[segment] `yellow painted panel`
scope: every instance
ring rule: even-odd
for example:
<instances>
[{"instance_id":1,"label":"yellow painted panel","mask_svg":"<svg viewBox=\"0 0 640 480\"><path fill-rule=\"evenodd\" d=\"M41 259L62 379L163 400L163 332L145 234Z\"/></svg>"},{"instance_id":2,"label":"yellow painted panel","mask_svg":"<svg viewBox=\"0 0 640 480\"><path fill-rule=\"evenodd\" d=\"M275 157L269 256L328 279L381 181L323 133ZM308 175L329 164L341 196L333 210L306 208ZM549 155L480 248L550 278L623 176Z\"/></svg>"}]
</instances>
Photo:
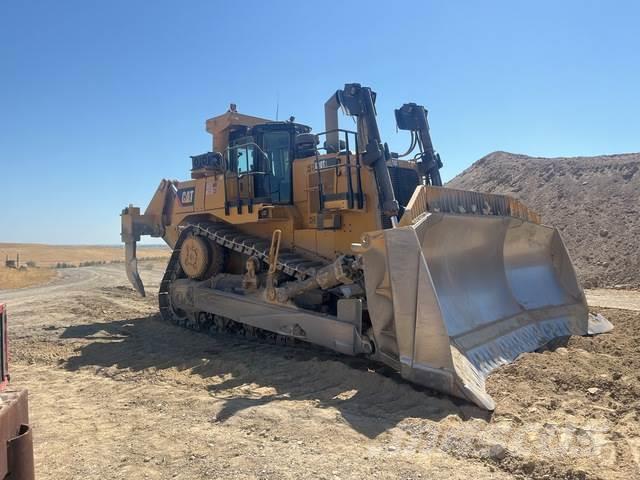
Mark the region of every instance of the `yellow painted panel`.
<instances>
[{"instance_id":1,"label":"yellow painted panel","mask_svg":"<svg viewBox=\"0 0 640 480\"><path fill-rule=\"evenodd\" d=\"M205 188L205 195L204 210L211 210L219 208L224 208L224 179L223 175L212 176L206 177Z\"/></svg>"}]
</instances>

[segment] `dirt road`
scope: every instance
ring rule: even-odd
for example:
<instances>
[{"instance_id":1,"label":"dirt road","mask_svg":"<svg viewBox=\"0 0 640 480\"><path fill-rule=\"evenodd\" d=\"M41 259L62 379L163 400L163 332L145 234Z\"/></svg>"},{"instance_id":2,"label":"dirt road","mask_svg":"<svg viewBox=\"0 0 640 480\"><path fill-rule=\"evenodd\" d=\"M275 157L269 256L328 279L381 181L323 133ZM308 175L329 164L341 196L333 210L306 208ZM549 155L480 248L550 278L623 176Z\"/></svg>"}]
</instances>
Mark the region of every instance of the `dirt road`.
<instances>
[{"instance_id":1,"label":"dirt road","mask_svg":"<svg viewBox=\"0 0 640 480\"><path fill-rule=\"evenodd\" d=\"M628 310L601 310L616 324L615 332L595 338L575 338L557 350L525 355L513 365L502 368L490 378L488 388L499 406L492 416L466 403L414 388L383 369L377 374L368 364L319 350L267 345L230 337L213 338L166 325L157 317L156 297L138 298L130 288L120 265L64 270L55 282L39 288L0 292L0 299L9 303L13 384L29 388L39 479L163 479L230 478L234 479L365 478L498 478L632 478L640 475L640 313ZM150 292L156 291L163 266L149 263L141 272Z\"/></svg>"},{"instance_id":2,"label":"dirt road","mask_svg":"<svg viewBox=\"0 0 640 480\"><path fill-rule=\"evenodd\" d=\"M586 291L586 295L589 305L596 307L614 308L637 311L640 311L640 292L632 290L591 289Z\"/></svg>"}]
</instances>

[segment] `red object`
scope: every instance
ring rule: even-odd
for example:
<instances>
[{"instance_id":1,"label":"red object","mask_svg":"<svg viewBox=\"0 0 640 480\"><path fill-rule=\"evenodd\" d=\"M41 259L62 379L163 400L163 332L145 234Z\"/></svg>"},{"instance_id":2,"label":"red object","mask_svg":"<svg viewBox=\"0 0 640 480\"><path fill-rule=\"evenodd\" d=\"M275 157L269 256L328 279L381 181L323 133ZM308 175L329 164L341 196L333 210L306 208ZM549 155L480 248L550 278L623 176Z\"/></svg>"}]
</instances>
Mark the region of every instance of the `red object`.
<instances>
[{"instance_id":1,"label":"red object","mask_svg":"<svg viewBox=\"0 0 640 480\"><path fill-rule=\"evenodd\" d=\"M14 389L8 388L9 377L8 368L8 350L7 317L6 305L0 302L0 451L0 477L4 480L35 480L35 475L33 451L32 431L29 425L28 410L28 392L24 389Z\"/></svg>"},{"instance_id":2,"label":"red object","mask_svg":"<svg viewBox=\"0 0 640 480\"><path fill-rule=\"evenodd\" d=\"M0 352L0 391L4 391L8 385L9 380L8 361L8 346L7 323L6 304L0 303L0 343L1 347Z\"/></svg>"}]
</instances>

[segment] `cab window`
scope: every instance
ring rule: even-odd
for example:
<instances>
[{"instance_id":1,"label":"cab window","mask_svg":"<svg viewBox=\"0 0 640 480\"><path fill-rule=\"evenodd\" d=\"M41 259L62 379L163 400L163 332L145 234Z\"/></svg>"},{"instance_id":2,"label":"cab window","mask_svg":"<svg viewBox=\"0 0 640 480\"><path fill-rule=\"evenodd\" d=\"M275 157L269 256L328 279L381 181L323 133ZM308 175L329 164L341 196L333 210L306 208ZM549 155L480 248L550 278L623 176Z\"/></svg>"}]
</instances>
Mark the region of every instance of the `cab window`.
<instances>
[{"instance_id":1,"label":"cab window","mask_svg":"<svg viewBox=\"0 0 640 480\"><path fill-rule=\"evenodd\" d=\"M291 146L291 140L289 132L283 131L264 132L263 143L263 149L268 158L267 172L269 176L270 189L273 203L291 203L292 197Z\"/></svg>"},{"instance_id":2,"label":"cab window","mask_svg":"<svg viewBox=\"0 0 640 480\"><path fill-rule=\"evenodd\" d=\"M237 167L237 173L242 174L247 173L253 171L254 165L254 145L246 145L242 146L234 147L233 151L235 154L236 163Z\"/></svg>"}]
</instances>

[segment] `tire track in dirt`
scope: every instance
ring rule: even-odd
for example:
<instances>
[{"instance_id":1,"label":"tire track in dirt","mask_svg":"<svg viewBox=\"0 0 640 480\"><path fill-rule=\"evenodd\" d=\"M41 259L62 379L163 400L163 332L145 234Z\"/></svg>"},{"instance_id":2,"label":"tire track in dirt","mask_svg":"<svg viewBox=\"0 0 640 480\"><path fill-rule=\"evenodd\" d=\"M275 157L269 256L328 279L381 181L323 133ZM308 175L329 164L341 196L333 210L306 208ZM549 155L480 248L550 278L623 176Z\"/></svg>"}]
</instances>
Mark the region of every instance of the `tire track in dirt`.
<instances>
[{"instance_id":1,"label":"tire track in dirt","mask_svg":"<svg viewBox=\"0 0 640 480\"><path fill-rule=\"evenodd\" d=\"M316 348L269 345L226 336L213 338L168 325L159 320L155 298L140 299L127 285L121 266L95 267L96 279L68 284L63 295L29 293L12 316L14 381L31 389L32 416L36 425L36 456L39 478L419 478L628 478L638 474L633 439L639 436L637 409L629 408L635 377L627 378L640 363L637 313L607 311L617 328L612 335L571 341L560 351L526 355L513 365L499 370L488 385L499 406L493 417L464 402L411 386L383 368ZM161 268L142 271L146 284L157 286ZM588 394L592 378L601 390L597 395ZM621 357L629 364L618 366Z\"/></svg>"}]
</instances>

